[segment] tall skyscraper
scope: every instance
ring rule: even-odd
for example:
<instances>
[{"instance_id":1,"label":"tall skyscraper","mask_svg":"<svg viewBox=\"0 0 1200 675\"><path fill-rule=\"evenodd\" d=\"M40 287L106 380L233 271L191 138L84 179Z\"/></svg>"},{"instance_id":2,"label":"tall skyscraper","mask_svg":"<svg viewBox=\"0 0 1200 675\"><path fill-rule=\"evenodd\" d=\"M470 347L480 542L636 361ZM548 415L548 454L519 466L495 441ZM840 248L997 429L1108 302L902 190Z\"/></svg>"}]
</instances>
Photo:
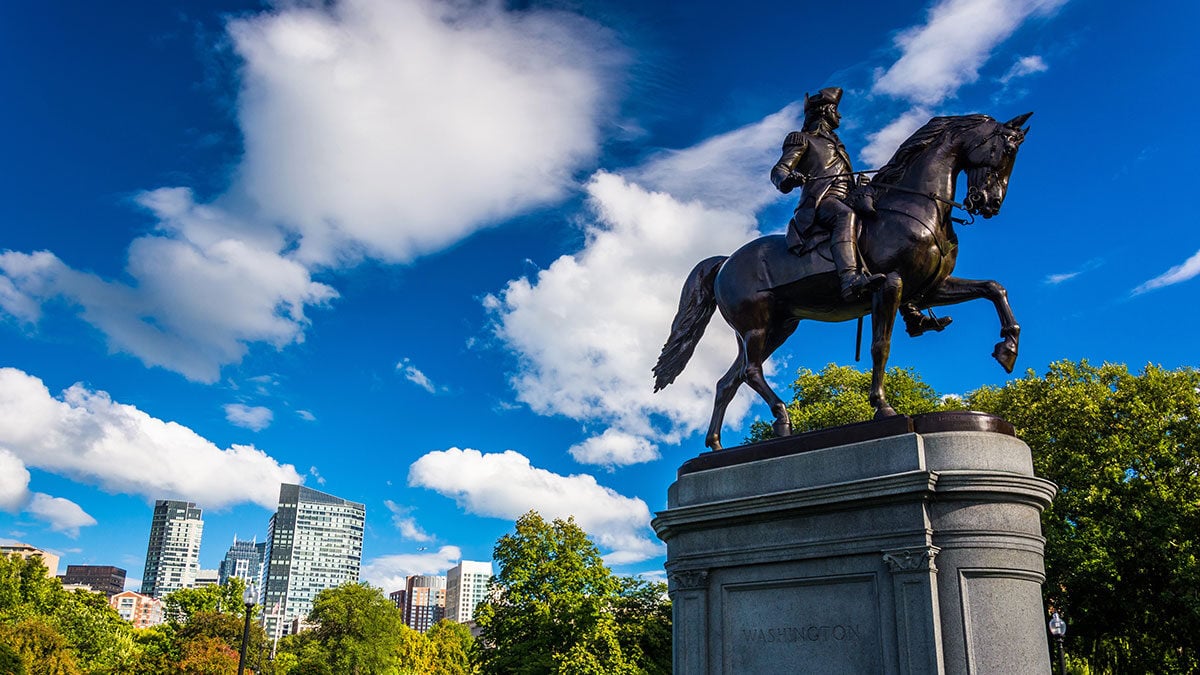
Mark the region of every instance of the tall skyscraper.
<instances>
[{"instance_id":1,"label":"tall skyscraper","mask_svg":"<svg viewBox=\"0 0 1200 675\"><path fill-rule=\"evenodd\" d=\"M222 586L232 577L239 578L248 583L259 584L262 571L266 542L259 543L254 540L239 540L235 536L232 544L218 568L219 576L219 582Z\"/></svg>"},{"instance_id":2,"label":"tall skyscraper","mask_svg":"<svg viewBox=\"0 0 1200 675\"><path fill-rule=\"evenodd\" d=\"M291 633L291 625L302 623L312 609L312 601L319 591L359 580L366 507L362 504L352 502L299 485L282 484L280 490L278 511L270 519L265 557L264 582L261 594L266 614L264 624L268 636Z\"/></svg>"},{"instance_id":3,"label":"tall skyscraper","mask_svg":"<svg viewBox=\"0 0 1200 675\"><path fill-rule=\"evenodd\" d=\"M199 552L203 528L202 512L194 503L174 500L157 500L154 509L142 583L142 593L155 598L163 598L172 591L192 586L199 568Z\"/></svg>"},{"instance_id":4,"label":"tall skyscraper","mask_svg":"<svg viewBox=\"0 0 1200 675\"><path fill-rule=\"evenodd\" d=\"M406 585L406 603L404 618L406 625L419 632L425 632L445 616L446 588L446 576L415 575L408 577Z\"/></svg>"},{"instance_id":5,"label":"tall skyscraper","mask_svg":"<svg viewBox=\"0 0 1200 675\"><path fill-rule=\"evenodd\" d=\"M475 607L487 597L487 585L492 576L492 567L490 562L481 562L462 560L459 564L448 571L446 579L446 618L459 623L466 623L472 620Z\"/></svg>"}]
</instances>

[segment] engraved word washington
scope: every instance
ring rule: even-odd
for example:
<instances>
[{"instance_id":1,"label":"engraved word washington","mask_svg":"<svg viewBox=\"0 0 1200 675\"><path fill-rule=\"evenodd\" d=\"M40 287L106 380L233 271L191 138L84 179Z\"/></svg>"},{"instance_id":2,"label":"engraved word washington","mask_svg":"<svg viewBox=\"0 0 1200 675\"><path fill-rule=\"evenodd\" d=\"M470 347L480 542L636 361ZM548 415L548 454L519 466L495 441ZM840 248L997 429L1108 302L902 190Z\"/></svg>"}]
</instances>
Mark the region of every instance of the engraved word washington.
<instances>
[{"instance_id":1,"label":"engraved word washington","mask_svg":"<svg viewBox=\"0 0 1200 675\"><path fill-rule=\"evenodd\" d=\"M806 627L782 627L766 629L757 628L747 629L742 629L743 640L747 642L818 642L839 641L857 641L863 639L858 625L847 625L821 626L813 625Z\"/></svg>"}]
</instances>

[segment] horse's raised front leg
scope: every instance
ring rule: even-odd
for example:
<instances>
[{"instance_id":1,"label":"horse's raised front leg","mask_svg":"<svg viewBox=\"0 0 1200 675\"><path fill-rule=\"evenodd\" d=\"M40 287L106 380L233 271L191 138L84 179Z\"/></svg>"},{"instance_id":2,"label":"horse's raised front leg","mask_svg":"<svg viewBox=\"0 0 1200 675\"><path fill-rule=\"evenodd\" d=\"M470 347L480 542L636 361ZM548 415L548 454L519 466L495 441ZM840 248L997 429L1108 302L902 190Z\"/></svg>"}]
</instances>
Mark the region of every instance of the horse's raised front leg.
<instances>
[{"instance_id":1,"label":"horse's raised front leg","mask_svg":"<svg viewBox=\"0 0 1200 675\"><path fill-rule=\"evenodd\" d=\"M921 304L926 307L956 304L979 298L985 298L993 302L996 309L1001 326L1000 334L1002 341L996 344L992 355L1008 373L1012 373L1018 353L1020 328L1016 321L1008 301L1006 289L999 283L993 280L975 280L947 277L940 285L925 297Z\"/></svg>"},{"instance_id":2,"label":"horse's raised front leg","mask_svg":"<svg viewBox=\"0 0 1200 675\"><path fill-rule=\"evenodd\" d=\"M887 402L884 392L884 380L887 362L890 354L890 345L895 321L900 304L902 281L898 274L892 273L887 275L883 285L872 295L872 379L870 402L875 409L875 419L897 415L895 411Z\"/></svg>"}]
</instances>

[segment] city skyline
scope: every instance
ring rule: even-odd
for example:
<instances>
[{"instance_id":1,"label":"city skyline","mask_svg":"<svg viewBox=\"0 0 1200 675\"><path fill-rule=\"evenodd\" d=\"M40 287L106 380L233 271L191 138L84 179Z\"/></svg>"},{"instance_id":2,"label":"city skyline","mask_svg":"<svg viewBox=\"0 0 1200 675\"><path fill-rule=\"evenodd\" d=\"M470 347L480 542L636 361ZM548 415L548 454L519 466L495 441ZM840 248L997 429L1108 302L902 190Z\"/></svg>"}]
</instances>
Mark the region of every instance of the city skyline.
<instances>
[{"instance_id":1,"label":"city skyline","mask_svg":"<svg viewBox=\"0 0 1200 675\"><path fill-rule=\"evenodd\" d=\"M532 508L548 519L574 516L616 572L663 578L664 549L649 526L680 464L702 452L714 383L734 357L733 337L719 321L710 326L683 378L655 395L650 371L671 325L684 277L698 260L729 253L756 235L782 232L797 202L768 179L787 133L801 127L804 95L831 86L843 87L841 136L857 169L876 169L907 134L932 116L983 113L1005 120L1033 110L1001 214L960 228L957 275L1003 282L1023 333L1014 376L988 356L999 332L994 309L984 301L947 309L955 322L941 333L894 338L890 364L913 369L941 394L962 394L1068 358L1194 368L1198 315L1187 311L1200 271L1200 233L1176 216L1135 227L1126 195L1165 194L1195 181L1194 68L1200 49L1187 31L1200 17L1196 3L1171 0L1130 8L1111 0L931 0L822 7L731 8L727 3L535 2L511 6L423 0L338 0L318 5L221 0L203 4L135 0L121 5L10 3L0 6L0 63L3 89L0 214L0 539L53 551L66 564L114 565L142 583L148 516L157 499L189 501L205 512L199 566L215 570L234 537L264 540L281 484L304 485L366 506L360 577L390 593L412 575L444 573L461 560L490 560L495 542ZM768 364L770 383L785 398L797 369L854 364L854 325L804 325ZM768 410L744 390L727 416L726 446L736 445Z\"/></svg>"}]
</instances>

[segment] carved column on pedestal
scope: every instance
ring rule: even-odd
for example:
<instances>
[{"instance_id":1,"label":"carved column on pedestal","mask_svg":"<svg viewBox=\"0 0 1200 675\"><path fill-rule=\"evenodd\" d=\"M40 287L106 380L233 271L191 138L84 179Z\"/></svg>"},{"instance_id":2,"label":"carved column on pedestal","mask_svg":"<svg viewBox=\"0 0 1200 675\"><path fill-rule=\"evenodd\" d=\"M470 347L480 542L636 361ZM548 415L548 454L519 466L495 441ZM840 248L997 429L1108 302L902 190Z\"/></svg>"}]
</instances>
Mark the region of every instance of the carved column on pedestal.
<instances>
[{"instance_id":1,"label":"carved column on pedestal","mask_svg":"<svg viewBox=\"0 0 1200 675\"><path fill-rule=\"evenodd\" d=\"M668 592L672 602L672 619L676 627L683 627L683 630L676 630L673 648L673 673L708 673L708 590L709 570L679 570L668 573Z\"/></svg>"},{"instance_id":2,"label":"carved column on pedestal","mask_svg":"<svg viewBox=\"0 0 1200 675\"><path fill-rule=\"evenodd\" d=\"M945 672L942 650L935 559L940 549L934 545L884 551L882 557L892 575L895 604L896 625L901 673L941 674Z\"/></svg>"}]
</instances>

